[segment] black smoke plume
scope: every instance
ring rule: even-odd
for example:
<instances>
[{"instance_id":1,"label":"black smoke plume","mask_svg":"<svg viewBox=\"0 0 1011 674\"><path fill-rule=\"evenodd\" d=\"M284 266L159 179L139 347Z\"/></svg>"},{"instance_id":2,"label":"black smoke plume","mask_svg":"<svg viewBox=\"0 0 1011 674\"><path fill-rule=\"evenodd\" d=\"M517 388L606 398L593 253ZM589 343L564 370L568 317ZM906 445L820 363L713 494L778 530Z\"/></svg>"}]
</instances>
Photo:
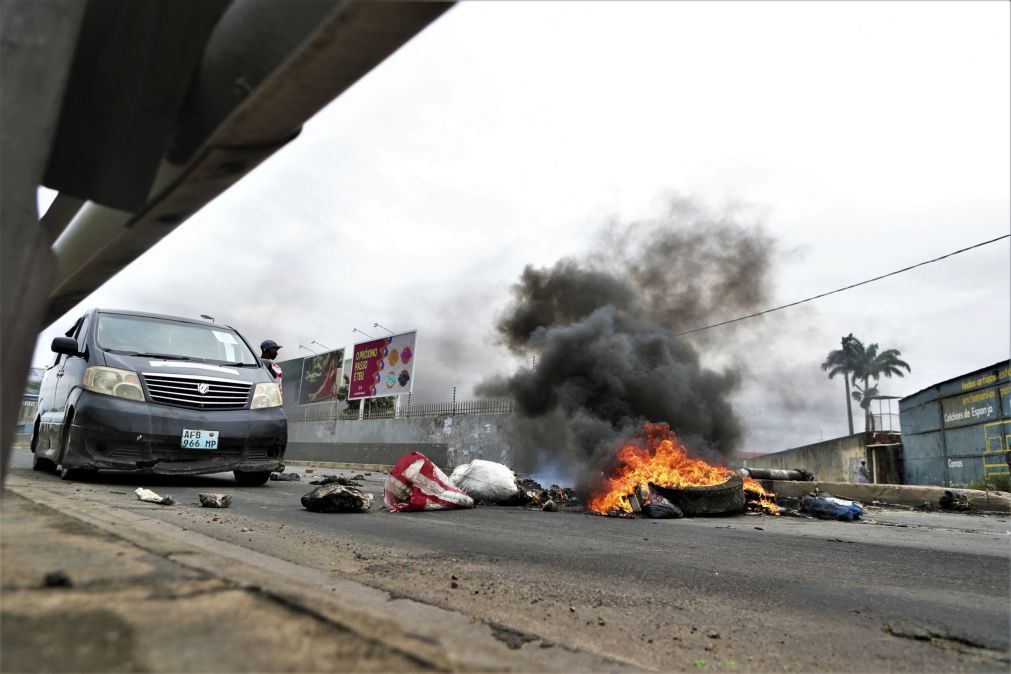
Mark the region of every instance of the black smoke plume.
<instances>
[{"instance_id":1,"label":"black smoke plume","mask_svg":"<svg viewBox=\"0 0 1011 674\"><path fill-rule=\"evenodd\" d=\"M736 213L713 214L687 200L674 200L665 219L607 227L599 246L584 259L562 259L550 268L527 267L513 289L514 301L496 325L499 337L512 352L532 363L507 377L486 380L475 389L481 395L512 396L522 416L513 442L519 464L535 470L538 457L557 461L563 454L583 487L609 466L620 443L639 432L644 421L667 422L694 453L730 455L742 435L741 425L729 398L740 382L739 369L729 366L719 371L702 365L699 348L716 349L734 330L678 337L674 334L751 311L768 301L773 242L759 223L743 223Z\"/></svg>"}]
</instances>

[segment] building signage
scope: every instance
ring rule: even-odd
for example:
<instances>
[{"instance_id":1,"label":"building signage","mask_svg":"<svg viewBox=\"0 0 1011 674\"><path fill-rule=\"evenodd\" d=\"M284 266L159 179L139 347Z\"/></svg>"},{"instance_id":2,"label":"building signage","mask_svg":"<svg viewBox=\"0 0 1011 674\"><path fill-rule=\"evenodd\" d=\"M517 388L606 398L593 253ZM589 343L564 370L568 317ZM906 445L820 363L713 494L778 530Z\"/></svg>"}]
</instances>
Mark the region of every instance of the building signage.
<instances>
[{"instance_id":1,"label":"building signage","mask_svg":"<svg viewBox=\"0 0 1011 674\"><path fill-rule=\"evenodd\" d=\"M966 392L975 390L1002 382L1006 382L1011 376L1011 367L1003 366L995 372L990 372L962 380L960 384L962 392Z\"/></svg>"},{"instance_id":2,"label":"building signage","mask_svg":"<svg viewBox=\"0 0 1011 674\"><path fill-rule=\"evenodd\" d=\"M348 400L409 394L413 386L415 357L416 331L356 344L353 348Z\"/></svg>"},{"instance_id":3,"label":"building signage","mask_svg":"<svg viewBox=\"0 0 1011 674\"><path fill-rule=\"evenodd\" d=\"M951 428L992 421L999 419L1001 415L1001 406L997 387L990 388L942 399L942 410L945 428Z\"/></svg>"},{"instance_id":4,"label":"building signage","mask_svg":"<svg viewBox=\"0 0 1011 674\"><path fill-rule=\"evenodd\" d=\"M299 405L331 401L337 398L337 394L342 381L344 348L303 358L298 401Z\"/></svg>"}]
</instances>

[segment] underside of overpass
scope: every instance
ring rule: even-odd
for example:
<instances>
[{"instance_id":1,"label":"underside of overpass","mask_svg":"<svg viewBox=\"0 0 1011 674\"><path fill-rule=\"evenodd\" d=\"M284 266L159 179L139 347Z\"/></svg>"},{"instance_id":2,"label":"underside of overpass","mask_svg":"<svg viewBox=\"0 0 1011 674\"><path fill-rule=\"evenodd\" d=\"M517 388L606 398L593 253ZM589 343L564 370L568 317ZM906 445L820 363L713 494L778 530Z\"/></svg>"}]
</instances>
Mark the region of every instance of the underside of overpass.
<instances>
[{"instance_id":1,"label":"underside of overpass","mask_svg":"<svg viewBox=\"0 0 1011 674\"><path fill-rule=\"evenodd\" d=\"M196 3L167 0L1 0L0 5L0 94L0 231L2 244L0 357L2 468L5 475L18 408L37 334L287 143L295 141L304 123L451 7L449 2L360 2L341 0L202 0ZM59 192L46 214L38 214L36 196L39 184Z\"/></svg>"}]
</instances>

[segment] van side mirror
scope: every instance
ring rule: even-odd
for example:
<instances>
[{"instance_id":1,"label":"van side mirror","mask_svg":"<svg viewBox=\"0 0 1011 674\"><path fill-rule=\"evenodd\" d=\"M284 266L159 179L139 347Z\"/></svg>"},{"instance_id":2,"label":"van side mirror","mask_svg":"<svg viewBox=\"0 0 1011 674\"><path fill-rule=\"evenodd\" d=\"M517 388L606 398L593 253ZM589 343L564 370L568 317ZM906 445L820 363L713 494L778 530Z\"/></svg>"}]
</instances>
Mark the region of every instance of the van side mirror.
<instances>
[{"instance_id":1,"label":"van side mirror","mask_svg":"<svg viewBox=\"0 0 1011 674\"><path fill-rule=\"evenodd\" d=\"M54 338L50 349L54 352L70 356L78 356L82 355L78 350L78 345L75 339L63 336Z\"/></svg>"}]
</instances>

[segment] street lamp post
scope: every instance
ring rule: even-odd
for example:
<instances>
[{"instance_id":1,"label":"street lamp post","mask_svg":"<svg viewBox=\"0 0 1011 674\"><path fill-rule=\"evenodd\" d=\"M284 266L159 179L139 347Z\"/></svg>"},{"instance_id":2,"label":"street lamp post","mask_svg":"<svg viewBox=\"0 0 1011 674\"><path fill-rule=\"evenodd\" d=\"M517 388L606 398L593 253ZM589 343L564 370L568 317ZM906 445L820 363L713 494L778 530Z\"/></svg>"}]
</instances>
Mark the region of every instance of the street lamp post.
<instances>
[{"instance_id":1,"label":"street lamp post","mask_svg":"<svg viewBox=\"0 0 1011 674\"><path fill-rule=\"evenodd\" d=\"M320 346L326 350L328 351L332 350L330 348L322 344L315 340L314 340L310 343L312 344L316 344Z\"/></svg>"},{"instance_id":2,"label":"street lamp post","mask_svg":"<svg viewBox=\"0 0 1011 674\"><path fill-rule=\"evenodd\" d=\"M391 336L395 334L393 331L375 322L373 327L378 327L390 333Z\"/></svg>"}]
</instances>

